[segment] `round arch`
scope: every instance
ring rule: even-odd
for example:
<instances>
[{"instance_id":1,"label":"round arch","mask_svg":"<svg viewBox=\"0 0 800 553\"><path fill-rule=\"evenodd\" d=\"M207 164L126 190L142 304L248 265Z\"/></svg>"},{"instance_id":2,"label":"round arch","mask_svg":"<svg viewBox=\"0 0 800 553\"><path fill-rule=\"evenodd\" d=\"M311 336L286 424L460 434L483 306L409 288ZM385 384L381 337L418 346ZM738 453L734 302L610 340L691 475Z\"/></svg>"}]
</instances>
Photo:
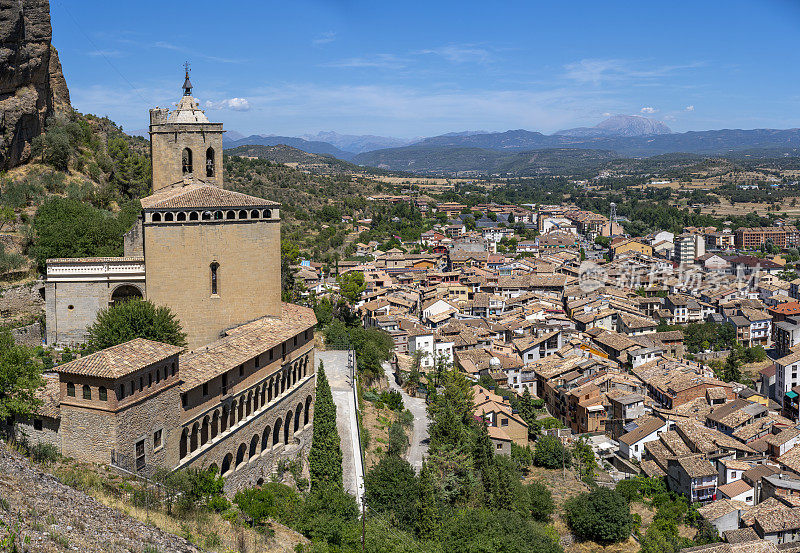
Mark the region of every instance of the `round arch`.
<instances>
[{"instance_id":1,"label":"round arch","mask_svg":"<svg viewBox=\"0 0 800 553\"><path fill-rule=\"evenodd\" d=\"M247 448L246 444L242 443L239 447L237 451L236 460L236 467L240 466L244 462L246 453L247 453Z\"/></svg>"},{"instance_id":2,"label":"round arch","mask_svg":"<svg viewBox=\"0 0 800 553\"><path fill-rule=\"evenodd\" d=\"M309 424L310 418L310 410L312 402L312 397L311 395L307 396L307 397L305 401L304 418L304 425L305 425Z\"/></svg>"},{"instance_id":3,"label":"round arch","mask_svg":"<svg viewBox=\"0 0 800 553\"><path fill-rule=\"evenodd\" d=\"M293 432L295 433L299 430L301 415L303 412L303 406L302 402L297 405L295 412Z\"/></svg>"},{"instance_id":4,"label":"round arch","mask_svg":"<svg viewBox=\"0 0 800 553\"><path fill-rule=\"evenodd\" d=\"M286 416L286 420L284 428L284 445L289 445L289 440L292 422L292 411L288 411Z\"/></svg>"},{"instance_id":5,"label":"round arch","mask_svg":"<svg viewBox=\"0 0 800 553\"><path fill-rule=\"evenodd\" d=\"M273 435L273 441L272 443L273 447L278 445L280 442L280 434L282 421L279 417L274 424Z\"/></svg>"},{"instance_id":6,"label":"round arch","mask_svg":"<svg viewBox=\"0 0 800 553\"><path fill-rule=\"evenodd\" d=\"M250 442L249 454L249 458L252 458L256 456L258 452L259 439L259 435L253 435Z\"/></svg>"},{"instance_id":7,"label":"round arch","mask_svg":"<svg viewBox=\"0 0 800 553\"><path fill-rule=\"evenodd\" d=\"M231 453L228 453L224 458L222 462L220 475L226 475L231 469L232 459L233 457Z\"/></svg>"},{"instance_id":8,"label":"round arch","mask_svg":"<svg viewBox=\"0 0 800 553\"><path fill-rule=\"evenodd\" d=\"M143 292L138 286L130 284L121 284L112 290L110 300L110 304L112 305L133 299L143 299Z\"/></svg>"}]
</instances>

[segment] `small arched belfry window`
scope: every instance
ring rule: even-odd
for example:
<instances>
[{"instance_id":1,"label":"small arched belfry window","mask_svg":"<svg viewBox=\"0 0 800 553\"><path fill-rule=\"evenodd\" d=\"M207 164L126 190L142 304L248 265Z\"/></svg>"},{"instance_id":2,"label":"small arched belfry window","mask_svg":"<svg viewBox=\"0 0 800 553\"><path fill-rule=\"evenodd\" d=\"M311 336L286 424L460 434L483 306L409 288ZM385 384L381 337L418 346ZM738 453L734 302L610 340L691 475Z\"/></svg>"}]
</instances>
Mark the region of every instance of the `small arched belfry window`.
<instances>
[{"instance_id":1,"label":"small arched belfry window","mask_svg":"<svg viewBox=\"0 0 800 553\"><path fill-rule=\"evenodd\" d=\"M214 148L208 148L206 154L206 177L214 177L215 168L214 165Z\"/></svg>"},{"instance_id":2,"label":"small arched belfry window","mask_svg":"<svg viewBox=\"0 0 800 553\"><path fill-rule=\"evenodd\" d=\"M216 262L212 262L210 266L211 288L211 295L218 295L218 274L219 264Z\"/></svg>"},{"instance_id":3,"label":"small arched belfry window","mask_svg":"<svg viewBox=\"0 0 800 553\"><path fill-rule=\"evenodd\" d=\"M182 174L188 174L193 173L192 160L192 151L188 148L184 148L182 155Z\"/></svg>"}]
</instances>

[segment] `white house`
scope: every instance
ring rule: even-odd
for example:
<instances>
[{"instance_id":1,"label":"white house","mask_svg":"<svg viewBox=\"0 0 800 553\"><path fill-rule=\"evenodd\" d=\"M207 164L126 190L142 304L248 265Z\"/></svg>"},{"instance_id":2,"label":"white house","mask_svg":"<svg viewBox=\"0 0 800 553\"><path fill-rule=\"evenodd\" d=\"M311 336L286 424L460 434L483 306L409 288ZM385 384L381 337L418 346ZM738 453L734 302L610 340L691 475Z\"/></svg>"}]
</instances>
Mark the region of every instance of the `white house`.
<instances>
[{"instance_id":1,"label":"white house","mask_svg":"<svg viewBox=\"0 0 800 553\"><path fill-rule=\"evenodd\" d=\"M432 332L430 333L418 333L408 336L408 348L409 354L413 356L417 351L421 352L420 365L423 371L434 368L438 360L442 360L449 367L453 362L453 342L445 341Z\"/></svg>"},{"instance_id":2,"label":"white house","mask_svg":"<svg viewBox=\"0 0 800 553\"><path fill-rule=\"evenodd\" d=\"M619 437L619 442L620 454L629 459L635 459L641 462L644 449L644 445L649 442L658 440L661 434L669 429L669 423L657 417L651 416L646 416L636 420L631 424L636 426L636 428Z\"/></svg>"}]
</instances>

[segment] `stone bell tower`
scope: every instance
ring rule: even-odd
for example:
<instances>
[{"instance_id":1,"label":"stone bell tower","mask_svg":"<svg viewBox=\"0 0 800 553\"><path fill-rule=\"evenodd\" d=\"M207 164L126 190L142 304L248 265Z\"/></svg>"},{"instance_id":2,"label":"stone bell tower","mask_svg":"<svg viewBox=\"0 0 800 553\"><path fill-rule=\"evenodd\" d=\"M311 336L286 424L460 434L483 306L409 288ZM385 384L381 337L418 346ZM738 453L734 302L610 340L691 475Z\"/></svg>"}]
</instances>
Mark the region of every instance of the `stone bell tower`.
<instances>
[{"instance_id":1,"label":"stone bell tower","mask_svg":"<svg viewBox=\"0 0 800 553\"><path fill-rule=\"evenodd\" d=\"M192 85L189 78L188 61L185 67L185 80L183 86L183 95L175 110L157 107L150 110L150 125L149 129L151 150L153 193L172 186L188 177L194 180L221 187L223 183L222 164L223 145L222 140L223 132L222 123L211 123L199 107L199 103L192 95Z\"/></svg>"}]
</instances>

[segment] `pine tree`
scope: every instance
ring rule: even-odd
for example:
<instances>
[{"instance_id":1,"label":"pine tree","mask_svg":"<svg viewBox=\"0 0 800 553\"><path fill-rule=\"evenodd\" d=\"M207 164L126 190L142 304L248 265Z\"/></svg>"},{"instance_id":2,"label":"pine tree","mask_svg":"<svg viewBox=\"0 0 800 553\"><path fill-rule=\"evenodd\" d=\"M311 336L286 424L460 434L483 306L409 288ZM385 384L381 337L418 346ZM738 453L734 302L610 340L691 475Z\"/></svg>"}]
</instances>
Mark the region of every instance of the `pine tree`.
<instances>
[{"instance_id":1,"label":"pine tree","mask_svg":"<svg viewBox=\"0 0 800 553\"><path fill-rule=\"evenodd\" d=\"M432 467L427 462L423 462L420 474L419 491L419 497L417 503L417 518L415 528L417 535L420 540L433 540L440 525L440 515L436 505L436 489Z\"/></svg>"},{"instance_id":2,"label":"pine tree","mask_svg":"<svg viewBox=\"0 0 800 553\"><path fill-rule=\"evenodd\" d=\"M342 465L342 451L336 423L336 407L333 401L330 386L321 361L317 374L316 403L315 402L312 442L309 457L310 482L312 490L327 486L343 488Z\"/></svg>"}]
</instances>

